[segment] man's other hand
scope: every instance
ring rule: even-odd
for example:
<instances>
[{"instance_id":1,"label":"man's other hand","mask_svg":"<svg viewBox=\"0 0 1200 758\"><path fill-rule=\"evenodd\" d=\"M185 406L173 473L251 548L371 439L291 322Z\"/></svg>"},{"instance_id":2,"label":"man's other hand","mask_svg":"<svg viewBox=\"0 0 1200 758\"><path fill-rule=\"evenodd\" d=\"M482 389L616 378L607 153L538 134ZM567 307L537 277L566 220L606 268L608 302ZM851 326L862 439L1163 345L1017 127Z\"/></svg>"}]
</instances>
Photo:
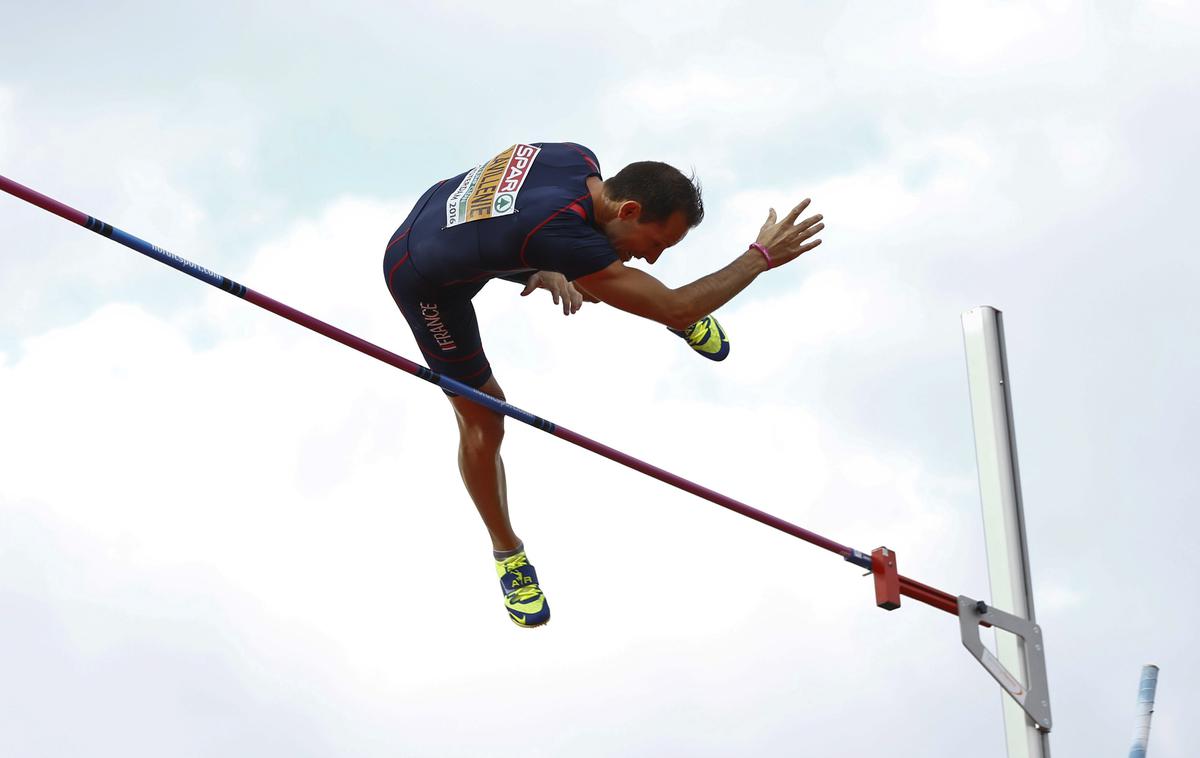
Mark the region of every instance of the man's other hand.
<instances>
[{"instance_id":1,"label":"man's other hand","mask_svg":"<svg viewBox=\"0 0 1200 758\"><path fill-rule=\"evenodd\" d=\"M541 288L549 291L556 305L561 303L564 315L571 315L580 309L584 300L583 296L561 273L546 271L536 271L529 278L520 296L527 296L537 289Z\"/></svg>"}]
</instances>

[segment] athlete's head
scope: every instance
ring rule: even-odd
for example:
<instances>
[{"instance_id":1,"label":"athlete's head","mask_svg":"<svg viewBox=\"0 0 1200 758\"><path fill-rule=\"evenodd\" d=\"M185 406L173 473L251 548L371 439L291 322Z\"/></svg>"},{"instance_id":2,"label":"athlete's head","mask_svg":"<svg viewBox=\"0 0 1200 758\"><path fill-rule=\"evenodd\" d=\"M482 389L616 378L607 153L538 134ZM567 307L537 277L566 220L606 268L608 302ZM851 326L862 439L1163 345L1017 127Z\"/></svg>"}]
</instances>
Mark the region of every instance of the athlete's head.
<instances>
[{"instance_id":1,"label":"athlete's head","mask_svg":"<svg viewBox=\"0 0 1200 758\"><path fill-rule=\"evenodd\" d=\"M668 164L650 161L631 163L603 183L603 196L611 215L601 224L604 232L624 262L637 257L654 264L664 249L676 244L703 219L704 211L699 183Z\"/></svg>"}]
</instances>

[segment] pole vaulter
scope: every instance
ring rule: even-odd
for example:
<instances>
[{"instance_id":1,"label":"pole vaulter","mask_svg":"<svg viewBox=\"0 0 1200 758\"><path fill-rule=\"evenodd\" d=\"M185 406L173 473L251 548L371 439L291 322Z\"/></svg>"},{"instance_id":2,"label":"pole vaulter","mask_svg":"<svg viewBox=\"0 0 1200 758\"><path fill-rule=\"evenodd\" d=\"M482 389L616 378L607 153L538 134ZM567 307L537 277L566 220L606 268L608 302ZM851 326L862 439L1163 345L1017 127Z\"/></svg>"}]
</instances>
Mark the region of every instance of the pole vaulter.
<instances>
[{"instance_id":1,"label":"pole vaulter","mask_svg":"<svg viewBox=\"0 0 1200 758\"><path fill-rule=\"evenodd\" d=\"M491 409L647 475L836 554L873 574L877 606L886 610L898 609L903 595L959 617L963 644L1041 729L1048 732L1052 725L1040 626L963 595L956 596L898 573L896 552L882 546L866 554L688 480L528 412L418 364L152 244L0 175L0 190L97 233L164 264L349 347ZM1025 640L1028 653L1026 682L1009 672L980 640L979 625L1001 628Z\"/></svg>"}]
</instances>

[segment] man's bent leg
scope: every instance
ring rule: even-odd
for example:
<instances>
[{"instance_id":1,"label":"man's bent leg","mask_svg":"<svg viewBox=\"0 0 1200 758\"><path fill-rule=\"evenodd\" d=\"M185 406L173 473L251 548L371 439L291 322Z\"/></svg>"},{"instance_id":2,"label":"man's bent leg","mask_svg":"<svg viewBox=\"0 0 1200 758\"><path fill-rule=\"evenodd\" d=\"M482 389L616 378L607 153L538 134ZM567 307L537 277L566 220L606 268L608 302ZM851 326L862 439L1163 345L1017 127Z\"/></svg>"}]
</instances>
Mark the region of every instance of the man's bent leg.
<instances>
[{"instance_id":1,"label":"man's bent leg","mask_svg":"<svg viewBox=\"0 0 1200 758\"><path fill-rule=\"evenodd\" d=\"M502 553L514 551L522 543L513 531L509 518L506 482L503 463L499 450L504 436L504 416L461 396L450 397L456 415L460 434L458 461L462 479L490 535L494 551ZM493 375L482 387L481 391L501 400L506 400L501 388Z\"/></svg>"},{"instance_id":2,"label":"man's bent leg","mask_svg":"<svg viewBox=\"0 0 1200 758\"><path fill-rule=\"evenodd\" d=\"M535 627L544 625L550 618L550 608L540 587L535 569L528 561L521 541L513 531L509 520L505 474L499 450L503 437L504 416L460 396L450 398L456 414L460 432L459 465L464 483L491 537L496 565L496 572L505 595L505 605L511 620L520 627ZM479 390L501 400L505 399L503 391L492 376Z\"/></svg>"},{"instance_id":3,"label":"man's bent leg","mask_svg":"<svg viewBox=\"0 0 1200 758\"><path fill-rule=\"evenodd\" d=\"M450 396L460 430L459 463L461 477L492 539L496 573L504 592L506 609L513 622L522 627L538 627L550 621L550 608L540 588L537 575L509 521L505 475L499 450L503 437L503 416L464 398ZM391 294L408 323L431 369L446 377L458 380L502 400L503 392L494 378L480 340L478 322L471 300L485 282L463 283L460 287L431 284L413 266L407 226L401 226L385 253L383 271ZM423 238L420 245L429 253L431 241Z\"/></svg>"}]
</instances>

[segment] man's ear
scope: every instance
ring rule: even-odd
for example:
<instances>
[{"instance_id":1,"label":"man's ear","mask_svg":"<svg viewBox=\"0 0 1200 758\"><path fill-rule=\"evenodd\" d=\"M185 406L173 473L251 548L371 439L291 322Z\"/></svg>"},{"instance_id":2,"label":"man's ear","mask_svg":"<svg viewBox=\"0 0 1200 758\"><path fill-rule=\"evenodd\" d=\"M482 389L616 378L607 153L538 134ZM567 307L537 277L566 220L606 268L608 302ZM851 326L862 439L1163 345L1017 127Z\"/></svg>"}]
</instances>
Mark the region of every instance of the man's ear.
<instances>
[{"instance_id":1,"label":"man's ear","mask_svg":"<svg viewBox=\"0 0 1200 758\"><path fill-rule=\"evenodd\" d=\"M618 210L618 218L627 221L636 221L640 217L641 207L640 203L632 200L623 201Z\"/></svg>"}]
</instances>

